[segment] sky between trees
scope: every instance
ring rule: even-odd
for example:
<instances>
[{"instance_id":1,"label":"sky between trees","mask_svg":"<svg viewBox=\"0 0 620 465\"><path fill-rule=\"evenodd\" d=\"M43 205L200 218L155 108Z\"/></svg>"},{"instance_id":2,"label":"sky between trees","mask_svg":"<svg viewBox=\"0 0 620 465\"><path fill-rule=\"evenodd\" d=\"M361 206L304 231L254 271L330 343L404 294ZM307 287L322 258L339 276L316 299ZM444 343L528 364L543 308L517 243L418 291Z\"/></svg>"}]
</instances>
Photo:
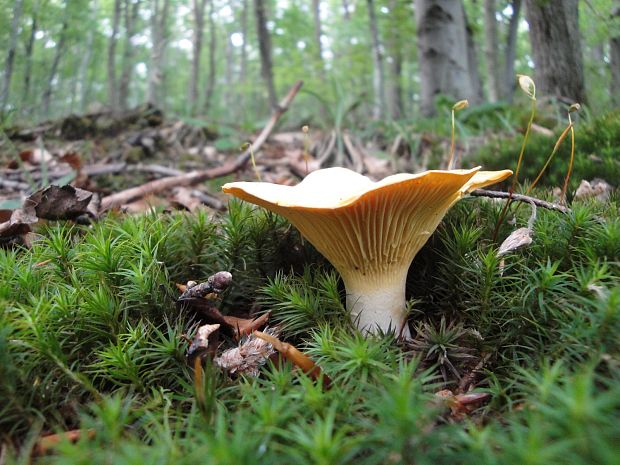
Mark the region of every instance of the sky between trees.
<instances>
[{"instance_id":1,"label":"sky between trees","mask_svg":"<svg viewBox=\"0 0 620 465\"><path fill-rule=\"evenodd\" d=\"M333 124L352 108L360 120L396 120L436 114L443 101L450 104L465 97L473 104L512 100L516 72L535 77L540 94L587 104L596 112L620 104L620 0L521 1L477 0L65 0L0 0L0 40L1 44L0 107L8 121L32 121L108 108L119 112L147 101L169 113L215 122L233 123L250 127L265 118L294 81L304 79L305 87L295 106L296 119L320 126Z\"/></svg>"}]
</instances>

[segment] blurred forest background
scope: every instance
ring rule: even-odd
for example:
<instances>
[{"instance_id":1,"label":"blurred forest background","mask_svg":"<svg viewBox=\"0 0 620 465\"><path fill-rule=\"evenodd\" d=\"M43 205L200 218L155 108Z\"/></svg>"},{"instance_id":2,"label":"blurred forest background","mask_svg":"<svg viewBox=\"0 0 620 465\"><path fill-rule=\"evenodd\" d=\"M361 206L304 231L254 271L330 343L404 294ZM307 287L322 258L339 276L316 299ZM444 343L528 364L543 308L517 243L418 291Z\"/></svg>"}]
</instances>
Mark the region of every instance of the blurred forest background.
<instances>
[{"instance_id":1,"label":"blurred forest background","mask_svg":"<svg viewBox=\"0 0 620 465\"><path fill-rule=\"evenodd\" d=\"M291 111L292 122L330 128L345 116L362 127L373 121L394 121L448 113L454 101L467 98L472 105L498 106L512 101L516 72L534 76L539 94L570 103L579 102L598 114L620 104L620 0L511 1L489 0L97 0L0 0L0 110L5 123L36 122L69 114L108 110L118 112L149 102L169 115L250 130L262 123L296 79L306 82Z\"/></svg>"}]
</instances>

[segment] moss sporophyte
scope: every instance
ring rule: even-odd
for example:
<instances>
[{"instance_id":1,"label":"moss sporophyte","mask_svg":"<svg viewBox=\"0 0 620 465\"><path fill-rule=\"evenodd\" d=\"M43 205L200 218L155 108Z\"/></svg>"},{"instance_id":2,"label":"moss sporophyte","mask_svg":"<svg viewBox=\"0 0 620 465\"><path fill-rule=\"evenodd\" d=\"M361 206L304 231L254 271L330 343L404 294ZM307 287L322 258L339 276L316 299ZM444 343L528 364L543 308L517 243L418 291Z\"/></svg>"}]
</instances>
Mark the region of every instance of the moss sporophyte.
<instances>
[{"instance_id":1,"label":"moss sporophyte","mask_svg":"<svg viewBox=\"0 0 620 465\"><path fill-rule=\"evenodd\" d=\"M223 186L224 192L266 208L288 219L338 270L345 284L347 308L358 328L365 333L394 331L406 338L411 336L406 321L405 288L407 272L414 257L431 235L451 206L471 191L503 180L512 174L511 170L481 171L479 167L468 170L433 170L415 174L395 174L377 182L346 168L327 168L310 173L299 185L293 187L261 182L233 182Z\"/></svg>"}]
</instances>

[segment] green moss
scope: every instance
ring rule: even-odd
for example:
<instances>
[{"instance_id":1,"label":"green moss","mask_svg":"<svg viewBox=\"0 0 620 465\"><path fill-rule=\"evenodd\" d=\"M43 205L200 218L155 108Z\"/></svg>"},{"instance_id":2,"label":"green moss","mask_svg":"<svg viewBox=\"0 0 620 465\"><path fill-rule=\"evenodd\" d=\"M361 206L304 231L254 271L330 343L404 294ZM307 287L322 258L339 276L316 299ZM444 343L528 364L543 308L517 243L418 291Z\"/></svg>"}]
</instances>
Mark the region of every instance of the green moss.
<instances>
[{"instance_id":1,"label":"green moss","mask_svg":"<svg viewBox=\"0 0 620 465\"><path fill-rule=\"evenodd\" d=\"M618 201L574 203L570 215L538 209L533 245L497 259L493 231L502 203L471 198L455 206L410 267L408 286L416 344L400 347L391 335L366 339L352 329L343 304L342 286L331 268L283 219L240 203L231 203L229 213L216 219L204 212L109 218L89 227L52 224L40 230L42 237L30 250L0 250L0 431L15 446L7 447L7 463L27 462L31 443L42 432L93 428L96 436L58 447L57 454L37 461L49 463L231 463L498 464L547 463L616 464L620 427L616 420L620 402L620 253ZM327 391L287 364L265 366L259 378L231 380L208 364L205 370L205 402L197 404L192 372L186 361L183 334L193 334L194 321L174 303L174 282L202 279L223 268L233 272L233 287L222 302L223 312L246 310L258 303L281 326L282 335L312 356L333 381ZM472 422L454 423L434 392L453 386L481 360L485 363L477 389L490 393L490 402L471 415ZM512 212L498 234L500 241L530 218L529 206Z\"/></svg>"},{"instance_id":2,"label":"green moss","mask_svg":"<svg viewBox=\"0 0 620 465\"><path fill-rule=\"evenodd\" d=\"M574 191L582 179L590 180L600 177L613 185L620 179L620 111L614 111L590 121L577 124L575 130L575 159L569 192ZM481 164L487 169L515 168L523 136L517 136L511 139L496 139L485 146L475 158L475 162ZM556 130L556 136L551 138L537 134L531 134L526 149L519 182L534 180L550 154L563 128ZM562 186L566 175L570 158L570 135L563 142L546 172L540 182L551 187Z\"/></svg>"}]
</instances>

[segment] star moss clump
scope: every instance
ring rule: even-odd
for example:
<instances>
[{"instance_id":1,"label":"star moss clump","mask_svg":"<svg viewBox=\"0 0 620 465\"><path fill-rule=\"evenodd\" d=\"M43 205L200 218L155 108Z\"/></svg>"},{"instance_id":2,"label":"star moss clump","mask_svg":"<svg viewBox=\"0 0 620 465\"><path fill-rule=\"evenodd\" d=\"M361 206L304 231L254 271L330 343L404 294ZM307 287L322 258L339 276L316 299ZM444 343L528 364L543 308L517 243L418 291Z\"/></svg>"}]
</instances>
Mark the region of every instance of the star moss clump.
<instances>
[{"instance_id":1,"label":"star moss clump","mask_svg":"<svg viewBox=\"0 0 620 465\"><path fill-rule=\"evenodd\" d=\"M521 464L544 459L544 463L617 464L620 401L620 223L616 193L609 202L573 203L570 214L539 209L531 245L498 259L492 233L503 204L485 199L466 199L452 209L413 262L408 275L407 298L414 343L398 346L391 334L365 337L351 325L345 309L344 290L334 269L280 217L233 202L227 215L215 219L205 213L110 217L90 227L52 224L38 230L42 237L29 249L0 250L0 435L7 464L28 462L34 441L41 434L71 430L93 431L74 444L61 443L50 456L32 461L61 464L152 463L378 464L382 463L475 464ZM333 382L329 391L287 364L266 364L259 377L231 379L207 363L202 392L197 394L183 336L196 330L191 317L175 306L174 282L199 281L221 269L233 273L233 286L220 305L224 313L253 308L272 312L271 324L281 326L281 336L312 357ZM475 389L491 394L487 403L460 419L433 395L442 388L455 390L477 367ZM505 221L499 232L499 241L529 220L529 205L518 209L514 225Z\"/></svg>"}]
</instances>

